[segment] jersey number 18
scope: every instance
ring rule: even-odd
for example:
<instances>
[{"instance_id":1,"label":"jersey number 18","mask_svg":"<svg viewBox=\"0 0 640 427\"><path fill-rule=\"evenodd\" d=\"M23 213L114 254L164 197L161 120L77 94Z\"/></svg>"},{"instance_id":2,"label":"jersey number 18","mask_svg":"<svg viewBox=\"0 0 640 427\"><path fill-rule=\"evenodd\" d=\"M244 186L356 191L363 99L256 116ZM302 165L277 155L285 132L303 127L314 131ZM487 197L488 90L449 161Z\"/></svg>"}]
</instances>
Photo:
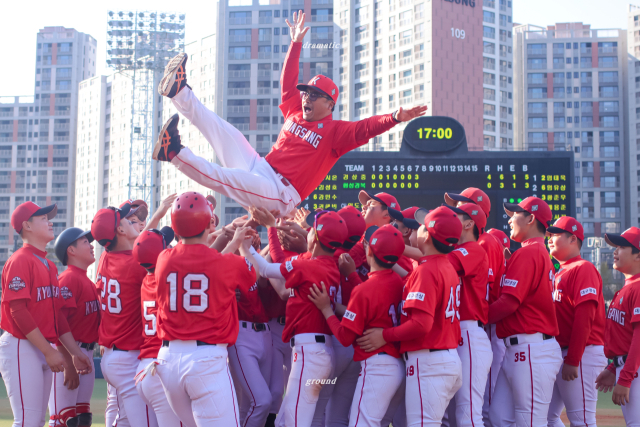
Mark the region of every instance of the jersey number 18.
<instances>
[{"instance_id":1,"label":"jersey number 18","mask_svg":"<svg viewBox=\"0 0 640 427\"><path fill-rule=\"evenodd\" d=\"M198 274L190 273L185 276L183 280L182 287L185 292L182 299L182 305L187 312L204 312L208 307L208 296L206 292L209 287L209 281L207 276L203 274ZM169 302L171 311L177 311L177 285L177 273L173 272L167 276L167 283L169 284L170 294ZM199 284L199 287L194 287L194 284Z\"/></svg>"}]
</instances>

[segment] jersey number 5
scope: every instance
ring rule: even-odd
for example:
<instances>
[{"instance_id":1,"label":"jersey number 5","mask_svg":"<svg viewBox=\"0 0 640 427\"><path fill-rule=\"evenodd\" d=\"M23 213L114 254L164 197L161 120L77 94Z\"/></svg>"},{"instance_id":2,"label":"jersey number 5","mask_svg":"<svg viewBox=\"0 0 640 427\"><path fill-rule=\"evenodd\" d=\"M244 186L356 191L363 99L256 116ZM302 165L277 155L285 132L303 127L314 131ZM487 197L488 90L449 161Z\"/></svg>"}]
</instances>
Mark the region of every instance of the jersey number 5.
<instances>
[{"instance_id":1,"label":"jersey number 5","mask_svg":"<svg viewBox=\"0 0 640 427\"><path fill-rule=\"evenodd\" d=\"M454 321L454 315L460 321L460 315L458 309L460 306L460 291L461 287L458 283L455 290L455 301L454 298L454 289L450 287L450 294L448 302L445 313L445 319L451 318L451 323L455 322Z\"/></svg>"},{"instance_id":2,"label":"jersey number 5","mask_svg":"<svg viewBox=\"0 0 640 427\"><path fill-rule=\"evenodd\" d=\"M149 313L149 308L153 308L157 305L155 301L143 301L144 314L143 315L145 320L144 331L146 336L154 336L156 333L156 315Z\"/></svg>"},{"instance_id":3,"label":"jersey number 5","mask_svg":"<svg viewBox=\"0 0 640 427\"><path fill-rule=\"evenodd\" d=\"M208 296L206 292L209 286L207 275L190 273L184 277L182 285L185 292L182 299L182 305L187 312L204 312L208 307ZM167 276L167 281L170 291L170 311L177 311L177 273L173 272ZM193 287L197 282L200 287Z\"/></svg>"}]
</instances>

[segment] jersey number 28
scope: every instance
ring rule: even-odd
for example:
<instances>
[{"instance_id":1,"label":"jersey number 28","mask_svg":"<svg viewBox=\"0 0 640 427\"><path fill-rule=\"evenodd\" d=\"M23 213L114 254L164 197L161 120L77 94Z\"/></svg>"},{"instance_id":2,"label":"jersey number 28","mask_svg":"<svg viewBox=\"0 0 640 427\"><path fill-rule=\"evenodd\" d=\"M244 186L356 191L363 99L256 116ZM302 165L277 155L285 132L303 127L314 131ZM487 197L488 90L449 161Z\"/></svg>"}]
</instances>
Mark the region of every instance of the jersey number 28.
<instances>
[{"instance_id":1,"label":"jersey number 28","mask_svg":"<svg viewBox=\"0 0 640 427\"><path fill-rule=\"evenodd\" d=\"M203 274L198 274L190 273L185 276L183 280L182 286L185 292L182 299L182 305L187 312L204 312L208 307L208 296L206 292L209 287L208 277ZM173 272L167 276L167 280L170 290L170 311L177 311L177 273ZM199 283L199 287L193 287L195 283Z\"/></svg>"},{"instance_id":2,"label":"jersey number 28","mask_svg":"<svg viewBox=\"0 0 640 427\"><path fill-rule=\"evenodd\" d=\"M102 282L102 291L101 295L102 305L102 311L108 310L109 313L118 314L122 311L122 303L120 298L121 288L119 282L115 279L109 279L107 282L107 278L103 276L99 276L99 278Z\"/></svg>"}]
</instances>

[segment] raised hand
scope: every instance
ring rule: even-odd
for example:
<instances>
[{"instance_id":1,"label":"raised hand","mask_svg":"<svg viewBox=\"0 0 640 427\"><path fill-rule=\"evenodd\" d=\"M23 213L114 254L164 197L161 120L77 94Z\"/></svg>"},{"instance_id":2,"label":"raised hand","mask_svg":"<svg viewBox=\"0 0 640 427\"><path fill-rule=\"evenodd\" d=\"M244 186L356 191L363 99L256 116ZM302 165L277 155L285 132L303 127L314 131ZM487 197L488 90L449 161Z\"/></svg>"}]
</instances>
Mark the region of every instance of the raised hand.
<instances>
[{"instance_id":1,"label":"raised hand","mask_svg":"<svg viewBox=\"0 0 640 427\"><path fill-rule=\"evenodd\" d=\"M305 17L305 13L300 10L298 12L294 12L292 16L293 24L290 23L288 19L285 21L290 29L290 34L293 42L301 42L309 29L309 27L304 27Z\"/></svg>"},{"instance_id":2,"label":"raised hand","mask_svg":"<svg viewBox=\"0 0 640 427\"><path fill-rule=\"evenodd\" d=\"M417 117L424 116L428 108L427 106L418 106L408 109L404 109L400 106L396 114L396 119L401 122L409 121Z\"/></svg>"}]
</instances>

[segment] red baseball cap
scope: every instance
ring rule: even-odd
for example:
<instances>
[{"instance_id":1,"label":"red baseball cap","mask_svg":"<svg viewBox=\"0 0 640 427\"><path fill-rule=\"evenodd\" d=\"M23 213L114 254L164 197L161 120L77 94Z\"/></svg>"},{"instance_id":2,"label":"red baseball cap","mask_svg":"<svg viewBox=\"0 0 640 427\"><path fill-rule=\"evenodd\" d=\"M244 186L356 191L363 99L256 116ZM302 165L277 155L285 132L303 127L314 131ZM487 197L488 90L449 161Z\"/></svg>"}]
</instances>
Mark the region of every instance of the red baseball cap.
<instances>
[{"instance_id":1,"label":"red baseball cap","mask_svg":"<svg viewBox=\"0 0 640 427\"><path fill-rule=\"evenodd\" d=\"M164 226L161 230L151 229L143 232L135 240L132 254L135 260L143 267L149 269L155 268L157 258L162 251L167 248L169 244L173 241L174 233L171 227Z\"/></svg>"},{"instance_id":2,"label":"red baseball cap","mask_svg":"<svg viewBox=\"0 0 640 427\"><path fill-rule=\"evenodd\" d=\"M487 194L483 191L474 187L469 187L459 194L453 193L445 193L445 201L448 206L457 206L458 202L474 203L481 207L481 208L485 213L488 218L491 210L491 203Z\"/></svg>"},{"instance_id":3,"label":"red baseball cap","mask_svg":"<svg viewBox=\"0 0 640 427\"><path fill-rule=\"evenodd\" d=\"M405 247L404 239L399 231L392 224L387 224L382 227L372 226L367 229L365 233L364 238L368 243L374 255L381 261L388 264L393 264L397 262L403 254Z\"/></svg>"},{"instance_id":4,"label":"red baseball cap","mask_svg":"<svg viewBox=\"0 0 640 427\"><path fill-rule=\"evenodd\" d=\"M633 247L640 250L640 229L636 227L632 227L619 234L605 233L604 237L607 243L611 246L629 247Z\"/></svg>"},{"instance_id":5,"label":"red baseball cap","mask_svg":"<svg viewBox=\"0 0 640 427\"><path fill-rule=\"evenodd\" d=\"M418 209L415 214L415 220L424 225L431 236L436 240L444 245L453 246L458 243L462 230L462 225L457 216L449 207L441 206L431 211L422 208Z\"/></svg>"},{"instance_id":6,"label":"red baseball cap","mask_svg":"<svg viewBox=\"0 0 640 427\"><path fill-rule=\"evenodd\" d=\"M401 211L392 208L388 208L389 215L395 220L404 223L402 224L411 229L417 230L421 225L415 220L415 213L420 207L411 207Z\"/></svg>"},{"instance_id":7,"label":"red baseball cap","mask_svg":"<svg viewBox=\"0 0 640 427\"><path fill-rule=\"evenodd\" d=\"M366 224L364 219L362 216L361 211L352 206L348 205L337 212L344 220L346 224L348 232L347 238L343 246L348 245L349 241L355 245L360 240L366 229Z\"/></svg>"},{"instance_id":8,"label":"red baseball cap","mask_svg":"<svg viewBox=\"0 0 640 427\"><path fill-rule=\"evenodd\" d=\"M527 197L518 204L504 202L504 209L505 211L511 218L515 212L527 212L535 216L538 221L543 225L545 229L548 228L553 217L551 210L546 202L536 197Z\"/></svg>"},{"instance_id":9,"label":"red baseball cap","mask_svg":"<svg viewBox=\"0 0 640 427\"><path fill-rule=\"evenodd\" d=\"M479 205L472 203L466 203L458 207L452 206L445 206L453 211L457 214L466 214L474 221L475 225L478 229L480 235L484 233L484 229L486 226L487 220L487 216L483 210Z\"/></svg>"},{"instance_id":10,"label":"red baseball cap","mask_svg":"<svg viewBox=\"0 0 640 427\"><path fill-rule=\"evenodd\" d=\"M497 238L500 243L506 248L510 248L510 243L511 245L510 239L507 235L507 234L502 231L498 229L491 229L486 232Z\"/></svg>"},{"instance_id":11,"label":"red baseball cap","mask_svg":"<svg viewBox=\"0 0 640 427\"><path fill-rule=\"evenodd\" d=\"M368 200L372 199L377 201L383 204L388 208L396 209L397 210L401 210L401 208L395 197L387 193L382 192L372 195L363 190L361 190L358 197L359 200L362 205L365 205Z\"/></svg>"},{"instance_id":12,"label":"red baseball cap","mask_svg":"<svg viewBox=\"0 0 640 427\"><path fill-rule=\"evenodd\" d=\"M122 218L126 218L132 206L126 203L121 208L109 207L101 209L95 215L91 223L91 234L96 241L105 248L108 248L116 236L116 230Z\"/></svg>"},{"instance_id":13,"label":"red baseball cap","mask_svg":"<svg viewBox=\"0 0 640 427\"><path fill-rule=\"evenodd\" d=\"M295 87L301 91L306 91L310 88L317 90L329 96L336 104L339 95L339 91L337 86L330 78L323 75L316 75L306 84L299 84Z\"/></svg>"},{"instance_id":14,"label":"red baseball cap","mask_svg":"<svg viewBox=\"0 0 640 427\"><path fill-rule=\"evenodd\" d=\"M318 238L321 243L326 246L335 249L341 247L348 237L349 237L346 222L337 212L330 211L311 212L307 217L306 221L311 227L315 227L315 231Z\"/></svg>"},{"instance_id":15,"label":"red baseball cap","mask_svg":"<svg viewBox=\"0 0 640 427\"><path fill-rule=\"evenodd\" d=\"M553 225L547 228L547 232L553 234L560 234L564 232L567 232L574 235L582 242L584 240L584 236L583 225L574 218L569 216L565 216L559 218Z\"/></svg>"},{"instance_id":16,"label":"red baseball cap","mask_svg":"<svg viewBox=\"0 0 640 427\"><path fill-rule=\"evenodd\" d=\"M29 220L32 216L40 216L46 214L48 219L52 219L57 213L57 204L55 204L41 208L36 204L30 201L17 205L11 216L11 225L14 230L19 233L22 231L22 223Z\"/></svg>"},{"instance_id":17,"label":"red baseball cap","mask_svg":"<svg viewBox=\"0 0 640 427\"><path fill-rule=\"evenodd\" d=\"M134 215L140 219L141 221L145 221L148 215L148 204L143 200L139 199L133 200L131 199L124 202L119 206L122 208L127 204L131 206L131 208L126 216L127 217Z\"/></svg>"}]
</instances>

